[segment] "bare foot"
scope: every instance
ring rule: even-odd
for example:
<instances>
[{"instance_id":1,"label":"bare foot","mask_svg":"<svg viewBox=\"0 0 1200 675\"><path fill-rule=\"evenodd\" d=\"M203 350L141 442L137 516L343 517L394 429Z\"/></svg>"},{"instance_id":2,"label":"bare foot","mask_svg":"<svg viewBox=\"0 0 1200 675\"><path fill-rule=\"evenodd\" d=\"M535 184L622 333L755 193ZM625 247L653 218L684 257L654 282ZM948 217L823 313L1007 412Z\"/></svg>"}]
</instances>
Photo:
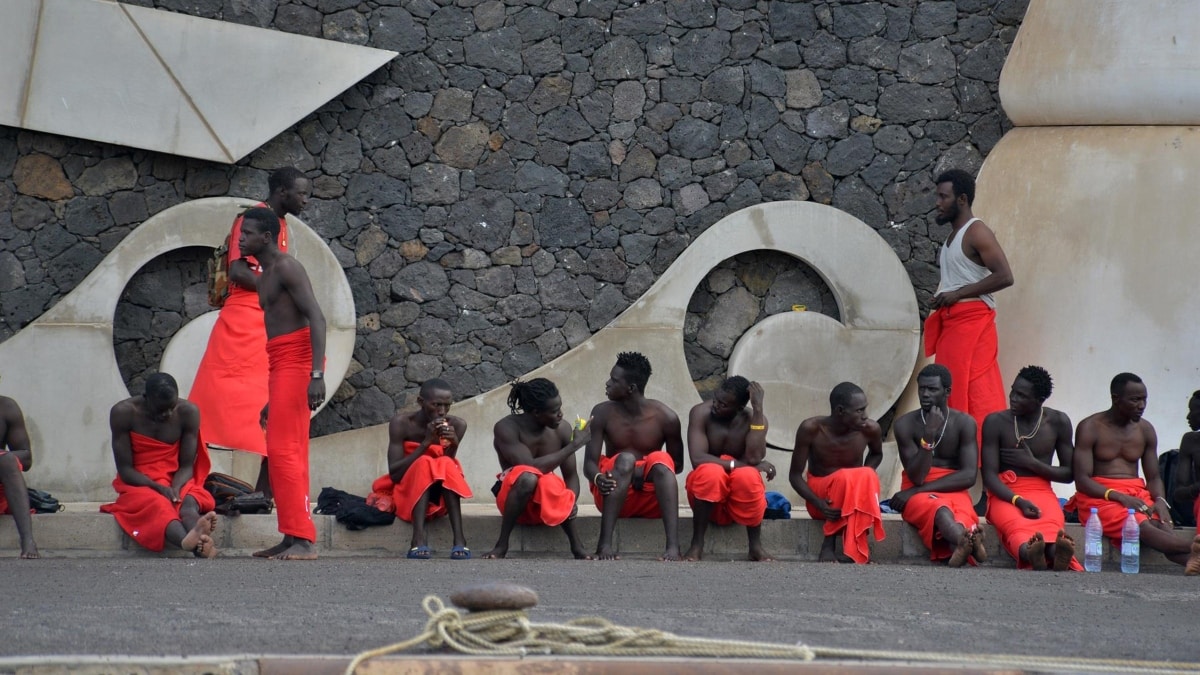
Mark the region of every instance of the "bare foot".
<instances>
[{"instance_id":1,"label":"bare foot","mask_svg":"<svg viewBox=\"0 0 1200 675\"><path fill-rule=\"evenodd\" d=\"M316 549L313 543L297 538L292 545L283 551L271 557L274 560L316 560L318 557Z\"/></svg>"},{"instance_id":2,"label":"bare foot","mask_svg":"<svg viewBox=\"0 0 1200 675\"><path fill-rule=\"evenodd\" d=\"M689 548L683 555L683 560L693 562L702 560L703 554L702 546L700 546L693 544Z\"/></svg>"},{"instance_id":3,"label":"bare foot","mask_svg":"<svg viewBox=\"0 0 1200 675\"><path fill-rule=\"evenodd\" d=\"M502 547L498 546L482 556L483 559L502 559L506 557L507 551L507 547Z\"/></svg>"},{"instance_id":4,"label":"bare foot","mask_svg":"<svg viewBox=\"0 0 1200 675\"><path fill-rule=\"evenodd\" d=\"M197 527L200 528L202 533L210 535L215 531L218 523L218 518L216 512L210 512L201 516L197 523Z\"/></svg>"},{"instance_id":5,"label":"bare foot","mask_svg":"<svg viewBox=\"0 0 1200 675\"><path fill-rule=\"evenodd\" d=\"M1200 535L1197 535L1192 542L1190 554L1184 570L1185 576L1195 576L1200 575Z\"/></svg>"},{"instance_id":6,"label":"bare foot","mask_svg":"<svg viewBox=\"0 0 1200 675\"><path fill-rule=\"evenodd\" d=\"M286 535L283 540L278 544L267 549L255 552L251 556L262 558L272 558L278 555L293 545L294 538Z\"/></svg>"},{"instance_id":7,"label":"bare foot","mask_svg":"<svg viewBox=\"0 0 1200 675\"><path fill-rule=\"evenodd\" d=\"M593 560L593 557L585 552L582 548L573 548L572 553L573 557L577 560Z\"/></svg>"},{"instance_id":8,"label":"bare foot","mask_svg":"<svg viewBox=\"0 0 1200 675\"><path fill-rule=\"evenodd\" d=\"M827 562L825 563L839 562L837 553L835 549L835 538L827 536L823 541L822 546L819 552L818 562Z\"/></svg>"},{"instance_id":9,"label":"bare foot","mask_svg":"<svg viewBox=\"0 0 1200 675\"><path fill-rule=\"evenodd\" d=\"M671 547L666 549L663 555L659 557L659 561L677 561L681 560L681 556L677 547Z\"/></svg>"},{"instance_id":10,"label":"bare foot","mask_svg":"<svg viewBox=\"0 0 1200 675\"><path fill-rule=\"evenodd\" d=\"M211 523L202 516L197 522L195 526L184 536L180 543L180 548L185 551L195 552L199 550L203 538L208 538L211 544Z\"/></svg>"},{"instance_id":11,"label":"bare foot","mask_svg":"<svg viewBox=\"0 0 1200 675\"><path fill-rule=\"evenodd\" d=\"M1075 546L1073 538L1066 534L1064 530L1059 530L1055 542L1055 549L1052 569L1056 571L1066 571L1070 570L1075 551Z\"/></svg>"},{"instance_id":12,"label":"bare foot","mask_svg":"<svg viewBox=\"0 0 1200 675\"><path fill-rule=\"evenodd\" d=\"M959 568L966 564L968 558L972 553L972 539L971 534L964 532L953 552L948 562L949 567L955 568Z\"/></svg>"},{"instance_id":13,"label":"bare foot","mask_svg":"<svg viewBox=\"0 0 1200 675\"><path fill-rule=\"evenodd\" d=\"M41 556L31 535L25 538L22 538L20 544L21 548L20 559L37 559Z\"/></svg>"},{"instance_id":14,"label":"bare foot","mask_svg":"<svg viewBox=\"0 0 1200 675\"><path fill-rule=\"evenodd\" d=\"M1027 562L1031 565L1034 570L1042 571L1047 569L1045 554L1045 543L1043 535L1039 532L1035 532L1026 543L1026 554Z\"/></svg>"},{"instance_id":15,"label":"bare foot","mask_svg":"<svg viewBox=\"0 0 1200 675\"><path fill-rule=\"evenodd\" d=\"M209 535L200 535L200 542L196 547L193 552L196 557L202 557L208 559L216 558L219 552L212 539Z\"/></svg>"},{"instance_id":16,"label":"bare foot","mask_svg":"<svg viewBox=\"0 0 1200 675\"><path fill-rule=\"evenodd\" d=\"M748 559L755 562L774 562L775 560L770 554L760 547L750 549Z\"/></svg>"},{"instance_id":17,"label":"bare foot","mask_svg":"<svg viewBox=\"0 0 1200 675\"><path fill-rule=\"evenodd\" d=\"M595 559L600 560L621 560L620 556L610 547L601 547L596 550Z\"/></svg>"},{"instance_id":18,"label":"bare foot","mask_svg":"<svg viewBox=\"0 0 1200 675\"><path fill-rule=\"evenodd\" d=\"M984 535L981 528L976 527L970 534L970 538L972 549L972 554L977 564L981 564L986 562L988 558L988 554L984 542Z\"/></svg>"}]
</instances>

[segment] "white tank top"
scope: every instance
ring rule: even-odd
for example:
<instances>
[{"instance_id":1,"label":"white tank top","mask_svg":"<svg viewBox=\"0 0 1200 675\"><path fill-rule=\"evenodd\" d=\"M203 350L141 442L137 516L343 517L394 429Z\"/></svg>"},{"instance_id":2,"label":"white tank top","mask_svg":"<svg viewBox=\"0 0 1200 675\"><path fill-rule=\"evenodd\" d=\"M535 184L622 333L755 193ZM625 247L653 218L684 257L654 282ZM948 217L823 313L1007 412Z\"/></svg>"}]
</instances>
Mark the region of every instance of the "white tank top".
<instances>
[{"instance_id":1,"label":"white tank top","mask_svg":"<svg viewBox=\"0 0 1200 675\"><path fill-rule=\"evenodd\" d=\"M953 238L945 243L941 249L939 258L940 274L940 281L937 293L952 291L977 282L992 274L989 269L972 261L963 251L962 241L971 225L980 219L972 218L957 232ZM981 294L978 298L991 308L996 308L993 294Z\"/></svg>"}]
</instances>

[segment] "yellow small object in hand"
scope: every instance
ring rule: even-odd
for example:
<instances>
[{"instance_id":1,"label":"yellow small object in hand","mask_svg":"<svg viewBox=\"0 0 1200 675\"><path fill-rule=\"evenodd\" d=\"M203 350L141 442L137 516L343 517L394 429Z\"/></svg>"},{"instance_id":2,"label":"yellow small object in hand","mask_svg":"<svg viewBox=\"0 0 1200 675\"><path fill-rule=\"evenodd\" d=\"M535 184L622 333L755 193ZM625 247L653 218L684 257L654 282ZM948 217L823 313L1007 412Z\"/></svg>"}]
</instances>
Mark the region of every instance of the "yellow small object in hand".
<instances>
[{"instance_id":1,"label":"yellow small object in hand","mask_svg":"<svg viewBox=\"0 0 1200 675\"><path fill-rule=\"evenodd\" d=\"M588 423L588 421L580 417L577 417L574 424L574 430L581 431L585 429Z\"/></svg>"}]
</instances>

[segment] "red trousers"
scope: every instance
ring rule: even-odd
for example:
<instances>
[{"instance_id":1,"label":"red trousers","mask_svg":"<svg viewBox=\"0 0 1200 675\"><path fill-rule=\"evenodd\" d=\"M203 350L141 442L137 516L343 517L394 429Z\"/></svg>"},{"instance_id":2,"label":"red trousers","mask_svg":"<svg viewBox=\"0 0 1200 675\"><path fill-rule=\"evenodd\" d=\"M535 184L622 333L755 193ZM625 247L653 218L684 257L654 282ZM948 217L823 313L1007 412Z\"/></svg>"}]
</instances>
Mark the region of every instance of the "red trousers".
<instances>
[{"instance_id":1,"label":"red trousers","mask_svg":"<svg viewBox=\"0 0 1200 675\"><path fill-rule=\"evenodd\" d=\"M949 407L969 414L975 419L977 427L977 445L981 445L981 437L984 419L988 414L1007 408L1006 392L998 364L998 340L995 322L996 312L981 301L967 301L936 310L925 319L925 356L935 356L935 361L950 370L952 380L948 403Z\"/></svg>"},{"instance_id":2,"label":"red trousers","mask_svg":"<svg viewBox=\"0 0 1200 675\"><path fill-rule=\"evenodd\" d=\"M271 339L267 343L269 362L269 397L270 405L266 433L266 441L270 482L276 505L279 532L314 543L316 536L315 526L311 517L309 499L309 437L310 411L307 393L312 371L312 355L310 330L306 327Z\"/></svg>"}]
</instances>

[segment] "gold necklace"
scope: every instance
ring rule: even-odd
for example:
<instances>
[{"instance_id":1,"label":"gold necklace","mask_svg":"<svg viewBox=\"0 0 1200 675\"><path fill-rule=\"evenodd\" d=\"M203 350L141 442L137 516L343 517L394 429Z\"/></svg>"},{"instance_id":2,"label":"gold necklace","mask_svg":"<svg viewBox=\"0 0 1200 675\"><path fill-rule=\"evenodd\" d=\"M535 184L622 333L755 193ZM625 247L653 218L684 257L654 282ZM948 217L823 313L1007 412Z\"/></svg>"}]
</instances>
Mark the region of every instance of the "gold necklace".
<instances>
[{"instance_id":1,"label":"gold necklace","mask_svg":"<svg viewBox=\"0 0 1200 675\"><path fill-rule=\"evenodd\" d=\"M1044 418L1044 407L1040 409L1038 421L1030 434L1023 436L1019 432L1017 415L1014 412L1013 417L1014 434L1016 437L1016 443L1018 446L1025 442L1033 439L1038 433L1040 429L1040 426Z\"/></svg>"}]
</instances>

